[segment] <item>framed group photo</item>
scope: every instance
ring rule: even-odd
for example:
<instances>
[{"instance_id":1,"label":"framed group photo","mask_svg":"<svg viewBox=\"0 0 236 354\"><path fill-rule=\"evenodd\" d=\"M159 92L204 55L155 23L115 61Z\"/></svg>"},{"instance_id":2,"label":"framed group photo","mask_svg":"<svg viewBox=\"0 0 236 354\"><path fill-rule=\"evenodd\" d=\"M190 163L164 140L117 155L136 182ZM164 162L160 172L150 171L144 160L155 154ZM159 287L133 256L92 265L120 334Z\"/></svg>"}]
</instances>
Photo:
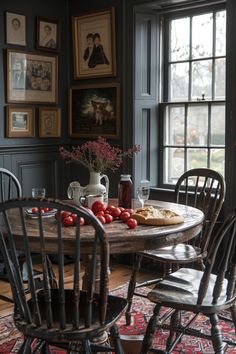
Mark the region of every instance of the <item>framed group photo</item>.
<instances>
[{"instance_id":1,"label":"framed group photo","mask_svg":"<svg viewBox=\"0 0 236 354\"><path fill-rule=\"evenodd\" d=\"M7 51L7 102L13 103L57 103L58 97L58 59L56 55L52 54L45 54L43 53L37 54L29 52L17 51L9 49Z\"/></svg>"},{"instance_id":2,"label":"framed group photo","mask_svg":"<svg viewBox=\"0 0 236 354\"><path fill-rule=\"evenodd\" d=\"M69 132L71 137L85 137L96 138L99 136L103 136L107 138L116 139L120 139L120 87L119 83L104 83L102 84L81 85L70 87L69 98Z\"/></svg>"},{"instance_id":3,"label":"framed group photo","mask_svg":"<svg viewBox=\"0 0 236 354\"><path fill-rule=\"evenodd\" d=\"M9 44L17 45L22 46L26 46L26 16L17 13L7 12L5 13L6 31L6 43Z\"/></svg>"},{"instance_id":4,"label":"framed group photo","mask_svg":"<svg viewBox=\"0 0 236 354\"><path fill-rule=\"evenodd\" d=\"M43 138L60 137L61 135L61 109L59 108L44 107L39 109L39 137Z\"/></svg>"},{"instance_id":5,"label":"framed group photo","mask_svg":"<svg viewBox=\"0 0 236 354\"><path fill-rule=\"evenodd\" d=\"M59 20L43 18L39 17L37 19L37 34L36 47L41 50L54 51L58 51L59 49L60 41L60 37Z\"/></svg>"},{"instance_id":6,"label":"framed group photo","mask_svg":"<svg viewBox=\"0 0 236 354\"><path fill-rule=\"evenodd\" d=\"M116 75L116 59L115 36L115 11L113 7L110 10L95 12L83 15L72 17L73 52L74 66L74 79L80 79L93 78L97 77L114 76Z\"/></svg>"},{"instance_id":7,"label":"framed group photo","mask_svg":"<svg viewBox=\"0 0 236 354\"><path fill-rule=\"evenodd\" d=\"M28 107L21 107L7 106L6 109L6 136L11 138L30 137L34 137L35 135L35 115L34 108Z\"/></svg>"}]
</instances>

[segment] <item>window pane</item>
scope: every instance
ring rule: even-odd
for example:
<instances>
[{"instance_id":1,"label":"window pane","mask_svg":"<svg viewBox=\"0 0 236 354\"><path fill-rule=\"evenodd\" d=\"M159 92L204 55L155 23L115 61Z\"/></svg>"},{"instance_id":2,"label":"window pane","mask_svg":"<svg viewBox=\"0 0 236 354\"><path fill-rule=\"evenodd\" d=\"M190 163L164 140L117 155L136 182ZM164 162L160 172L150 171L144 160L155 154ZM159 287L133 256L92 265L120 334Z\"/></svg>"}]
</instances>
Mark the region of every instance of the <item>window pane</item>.
<instances>
[{"instance_id":1,"label":"window pane","mask_svg":"<svg viewBox=\"0 0 236 354\"><path fill-rule=\"evenodd\" d=\"M204 94L206 99L212 98L212 60L200 60L202 61L193 62L192 65L192 99L197 99L197 98L201 99L202 98L202 94Z\"/></svg>"},{"instance_id":2,"label":"window pane","mask_svg":"<svg viewBox=\"0 0 236 354\"><path fill-rule=\"evenodd\" d=\"M166 107L165 118L165 140L164 144L175 145L180 145L184 144L184 106L168 106L170 107Z\"/></svg>"},{"instance_id":3,"label":"window pane","mask_svg":"<svg viewBox=\"0 0 236 354\"><path fill-rule=\"evenodd\" d=\"M214 104L213 106L212 104L211 117L211 139L210 144L213 145L224 146L225 144L225 105L218 105Z\"/></svg>"},{"instance_id":4,"label":"window pane","mask_svg":"<svg viewBox=\"0 0 236 354\"><path fill-rule=\"evenodd\" d=\"M198 168L207 167L207 149L202 149L198 148L200 149L188 149L187 152L187 170L194 168Z\"/></svg>"},{"instance_id":5,"label":"window pane","mask_svg":"<svg viewBox=\"0 0 236 354\"><path fill-rule=\"evenodd\" d=\"M226 53L226 11L218 11L220 12L216 12L216 44L215 42L216 49L215 47L216 52L215 55L219 56L227 54Z\"/></svg>"},{"instance_id":6,"label":"window pane","mask_svg":"<svg viewBox=\"0 0 236 354\"><path fill-rule=\"evenodd\" d=\"M186 100L188 99L189 73L189 64L187 63L179 63L177 64L171 64L170 67L170 87L171 87L169 100L174 101L182 100Z\"/></svg>"},{"instance_id":7,"label":"window pane","mask_svg":"<svg viewBox=\"0 0 236 354\"><path fill-rule=\"evenodd\" d=\"M194 16L192 20L192 58L204 58L212 56L212 51L213 45L212 47L213 39L213 20L212 13L208 14L207 14L196 16Z\"/></svg>"},{"instance_id":8,"label":"window pane","mask_svg":"<svg viewBox=\"0 0 236 354\"><path fill-rule=\"evenodd\" d=\"M225 99L225 70L226 72L225 63L226 63L225 58L215 59L215 99Z\"/></svg>"},{"instance_id":9,"label":"window pane","mask_svg":"<svg viewBox=\"0 0 236 354\"><path fill-rule=\"evenodd\" d=\"M173 61L178 61L182 60L189 59L189 25L190 21L189 16L188 18L184 18L178 19L171 21L171 29L170 60Z\"/></svg>"},{"instance_id":10,"label":"window pane","mask_svg":"<svg viewBox=\"0 0 236 354\"><path fill-rule=\"evenodd\" d=\"M190 105L188 109L187 122L187 144L192 146L203 145L207 145L208 139L207 141L208 135L207 137L208 129L208 107L206 104L201 106L195 105Z\"/></svg>"},{"instance_id":11,"label":"window pane","mask_svg":"<svg viewBox=\"0 0 236 354\"><path fill-rule=\"evenodd\" d=\"M165 163L164 178L164 183L172 184L176 184L177 181L179 177L183 174L184 170L184 149L180 148L165 148L164 151L164 156L166 164Z\"/></svg>"},{"instance_id":12,"label":"window pane","mask_svg":"<svg viewBox=\"0 0 236 354\"><path fill-rule=\"evenodd\" d=\"M224 177L225 169L225 150L223 149L213 149L211 150L210 159L210 168L211 168L217 171L223 175Z\"/></svg>"}]
</instances>

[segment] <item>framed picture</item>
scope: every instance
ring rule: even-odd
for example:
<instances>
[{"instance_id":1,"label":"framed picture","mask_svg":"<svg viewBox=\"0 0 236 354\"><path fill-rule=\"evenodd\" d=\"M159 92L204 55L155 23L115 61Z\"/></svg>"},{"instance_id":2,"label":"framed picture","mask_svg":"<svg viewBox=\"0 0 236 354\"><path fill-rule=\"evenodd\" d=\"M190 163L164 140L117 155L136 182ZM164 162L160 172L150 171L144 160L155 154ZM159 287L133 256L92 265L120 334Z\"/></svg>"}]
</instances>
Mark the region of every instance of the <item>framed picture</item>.
<instances>
[{"instance_id":1,"label":"framed picture","mask_svg":"<svg viewBox=\"0 0 236 354\"><path fill-rule=\"evenodd\" d=\"M119 83L105 83L101 84L85 85L70 87L69 98L69 132L71 137L95 137L102 136L109 138L118 139L120 136L120 87Z\"/></svg>"},{"instance_id":2,"label":"framed picture","mask_svg":"<svg viewBox=\"0 0 236 354\"><path fill-rule=\"evenodd\" d=\"M39 109L39 136L42 138L60 137L61 135L61 109L59 108L45 108L45 107Z\"/></svg>"},{"instance_id":3,"label":"framed picture","mask_svg":"<svg viewBox=\"0 0 236 354\"><path fill-rule=\"evenodd\" d=\"M59 43L60 37L59 20L43 18L39 17L37 19L37 34L36 47L41 50L54 51L58 51L59 49L60 41Z\"/></svg>"},{"instance_id":4,"label":"framed picture","mask_svg":"<svg viewBox=\"0 0 236 354\"><path fill-rule=\"evenodd\" d=\"M11 44L23 46L26 46L26 16L19 14L10 12L6 12L6 17L5 15L6 23L6 42L7 44Z\"/></svg>"},{"instance_id":5,"label":"framed picture","mask_svg":"<svg viewBox=\"0 0 236 354\"><path fill-rule=\"evenodd\" d=\"M50 54L42 54L44 53L37 54L29 52L18 51L7 49L7 100L8 102L52 103L57 103L58 87L58 59L56 55Z\"/></svg>"},{"instance_id":6,"label":"framed picture","mask_svg":"<svg viewBox=\"0 0 236 354\"><path fill-rule=\"evenodd\" d=\"M116 60L115 37L115 21L114 8L109 9L111 10L96 12L75 17L72 17L73 52L74 66L74 78L79 79L99 77L110 76L116 76Z\"/></svg>"},{"instance_id":7,"label":"framed picture","mask_svg":"<svg viewBox=\"0 0 236 354\"><path fill-rule=\"evenodd\" d=\"M7 106L6 111L6 136L9 137L13 138L26 137L34 137L35 135L35 116L34 109L30 107L22 107Z\"/></svg>"}]
</instances>

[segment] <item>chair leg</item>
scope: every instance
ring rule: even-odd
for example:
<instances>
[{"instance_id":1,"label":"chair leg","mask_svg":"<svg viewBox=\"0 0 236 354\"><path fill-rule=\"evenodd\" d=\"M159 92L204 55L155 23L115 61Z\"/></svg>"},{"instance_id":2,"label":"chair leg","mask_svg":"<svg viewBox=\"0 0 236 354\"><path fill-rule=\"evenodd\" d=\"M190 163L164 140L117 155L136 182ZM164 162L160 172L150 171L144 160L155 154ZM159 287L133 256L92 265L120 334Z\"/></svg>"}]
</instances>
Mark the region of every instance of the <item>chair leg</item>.
<instances>
[{"instance_id":1,"label":"chair leg","mask_svg":"<svg viewBox=\"0 0 236 354\"><path fill-rule=\"evenodd\" d=\"M74 341L69 343L68 348L68 354L80 354L78 353L85 354L92 354L91 347L90 349L90 344L89 340L84 340L81 345L81 342L76 342Z\"/></svg>"},{"instance_id":2,"label":"chair leg","mask_svg":"<svg viewBox=\"0 0 236 354\"><path fill-rule=\"evenodd\" d=\"M231 314L231 316L234 324L235 330L236 333L236 305L234 305L230 308Z\"/></svg>"},{"instance_id":3,"label":"chair leg","mask_svg":"<svg viewBox=\"0 0 236 354\"><path fill-rule=\"evenodd\" d=\"M150 349L152 345L155 331L159 317L160 310L162 306L159 304L157 304L154 308L153 314L149 321L146 331L143 341L141 350L140 354L147 354Z\"/></svg>"},{"instance_id":4,"label":"chair leg","mask_svg":"<svg viewBox=\"0 0 236 354\"><path fill-rule=\"evenodd\" d=\"M211 324L211 337L213 346L215 353L216 354L222 354L224 353L223 346L222 334L219 326L218 325L218 316L215 314L209 316Z\"/></svg>"},{"instance_id":5,"label":"chair leg","mask_svg":"<svg viewBox=\"0 0 236 354\"><path fill-rule=\"evenodd\" d=\"M31 354L31 346L33 339L34 338L25 338L25 339L18 352L18 354Z\"/></svg>"},{"instance_id":6,"label":"chair leg","mask_svg":"<svg viewBox=\"0 0 236 354\"><path fill-rule=\"evenodd\" d=\"M171 328L176 327L180 324L181 312L177 310L175 310L171 317L170 324L170 331L169 335L167 339L166 346L166 348L167 352L171 348L174 341L176 332Z\"/></svg>"},{"instance_id":7,"label":"chair leg","mask_svg":"<svg viewBox=\"0 0 236 354\"><path fill-rule=\"evenodd\" d=\"M84 354L92 354L92 352L90 342L89 340L84 340L82 344L82 349L81 353ZM78 351L74 352L76 351L73 351L69 353L71 354L75 354L80 353L80 351L76 352Z\"/></svg>"},{"instance_id":8,"label":"chair leg","mask_svg":"<svg viewBox=\"0 0 236 354\"><path fill-rule=\"evenodd\" d=\"M136 285L136 277L141 265L142 257L143 256L137 255L136 256L135 261L134 261L132 274L129 282L127 294L127 300L128 304L125 315L126 319L126 325L130 325L131 321L131 310L132 302Z\"/></svg>"},{"instance_id":9,"label":"chair leg","mask_svg":"<svg viewBox=\"0 0 236 354\"><path fill-rule=\"evenodd\" d=\"M44 354L50 354L49 346L47 342L45 341L43 346L42 347L41 352L39 353Z\"/></svg>"},{"instance_id":10,"label":"chair leg","mask_svg":"<svg viewBox=\"0 0 236 354\"><path fill-rule=\"evenodd\" d=\"M125 354L123 349L122 346L120 337L117 325L115 325L111 327L110 331L113 345L114 345L115 354Z\"/></svg>"}]
</instances>

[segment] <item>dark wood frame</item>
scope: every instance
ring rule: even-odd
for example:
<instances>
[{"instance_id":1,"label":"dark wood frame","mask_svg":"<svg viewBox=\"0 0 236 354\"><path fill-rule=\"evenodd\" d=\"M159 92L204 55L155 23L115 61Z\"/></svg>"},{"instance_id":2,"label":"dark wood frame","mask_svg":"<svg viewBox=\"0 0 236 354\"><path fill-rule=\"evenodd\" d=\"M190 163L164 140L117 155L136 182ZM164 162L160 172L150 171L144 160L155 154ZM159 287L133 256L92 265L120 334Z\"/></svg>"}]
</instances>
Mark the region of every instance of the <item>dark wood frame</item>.
<instances>
[{"instance_id":1,"label":"dark wood frame","mask_svg":"<svg viewBox=\"0 0 236 354\"><path fill-rule=\"evenodd\" d=\"M112 76L116 76L116 49L115 42L116 44L115 27L115 11L113 7L107 10L94 12L72 17L72 28L73 50L74 72L74 78L79 79L99 77ZM109 62L106 66L91 67L90 68L88 63L83 65L84 59L83 59L86 49L86 36L90 33L94 34L96 33L100 35L102 41L101 43L105 54Z\"/></svg>"},{"instance_id":2,"label":"dark wood frame","mask_svg":"<svg viewBox=\"0 0 236 354\"><path fill-rule=\"evenodd\" d=\"M6 79L7 91L7 102L12 103L57 103L58 97L58 58L56 55L52 54L29 52L17 50L7 49L7 75ZM34 89L31 87L27 87L26 67L29 61L37 61L39 66L44 64L46 69L51 66L51 70L49 73L51 78L49 84L51 84L52 89ZM13 87L13 82L14 68L17 62L21 62L21 69L24 79L23 86L19 88ZM43 81L42 73L38 75Z\"/></svg>"},{"instance_id":3,"label":"dark wood frame","mask_svg":"<svg viewBox=\"0 0 236 354\"><path fill-rule=\"evenodd\" d=\"M41 50L57 52L60 48L60 22L58 19L54 19L39 17L37 17L37 30L36 47ZM55 48L54 48L50 46L48 47L44 45L40 44L41 26L42 23L45 23L45 25L49 25L51 28L55 26L56 28L56 33L55 38L56 44Z\"/></svg>"},{"instance_id":4,"label":"dark wood frame","mask_svg":"<svg viewBox=\"0 0 236 354\"><path fill-rule=\"evenodd\" d=\"M43 108L39 108L39 137L44 138L60 137L61 135L61 110L60 108L48 107L41 107ZM47 127L47 124L44 124L46 119L48 119L49 117L52 121L53 119L52 126ZM50 117L47 116L47 112L50 112Z\"/></svg>"},{"instance_id":5,"label":"dark wood frame","mask_svg":"<svg viewBox=\"0 0 236 354\"><path fill-rule=\"evenodd\" d=\"M72 137L81 137L96 138L99 136L103 136L112 139L120 139L120 83L104 83L102 84L96 84L72 86L69 92L69 135ZM100 103L107 103L105 110L101 117L101 120L97 119L94 108L91 101L94 101ZM86 108L83 115L81 114L85 106Z\"/></svg>"},{"instance_id":6,"label":"dark wood frame","mask_svg":"<svg viewBox=\"0 0 236 354\"><path fill-rule=\"evenodd\" d=\"M20 46L25 46L27 45L26 28L26 17L24 14L16 13L10 11L6 11L5 14L5 38L6 44L8 44ZM23 30L23 35L24 41L22 44L21 41L13 41L9 38L10 36L10 25L8 16L12 16L11 15L19 21L21 22L21 26L22 24L22 22L20 18L22 18L23 21L24 19L23 27L24 25L22 32ZM12 17L11 22L13 19Z\"/></svg>"},{"instance_id":7,"label":"dark wood frame","mask_svg":"<svg viewBox=\"0 0 236 354\"><path fill-rule=\"evenodd\" d=\"M11 138L17 138L34 137L35 135L35 111L33 107L19 106L7 106L6 109L6 137ZM28 124L28 129L26 130L14 130L13 127L12 120L13 116L11 115L14 113L27 113L28 115L28 121L27 126Z\"/></svg>"}]
</instances>

